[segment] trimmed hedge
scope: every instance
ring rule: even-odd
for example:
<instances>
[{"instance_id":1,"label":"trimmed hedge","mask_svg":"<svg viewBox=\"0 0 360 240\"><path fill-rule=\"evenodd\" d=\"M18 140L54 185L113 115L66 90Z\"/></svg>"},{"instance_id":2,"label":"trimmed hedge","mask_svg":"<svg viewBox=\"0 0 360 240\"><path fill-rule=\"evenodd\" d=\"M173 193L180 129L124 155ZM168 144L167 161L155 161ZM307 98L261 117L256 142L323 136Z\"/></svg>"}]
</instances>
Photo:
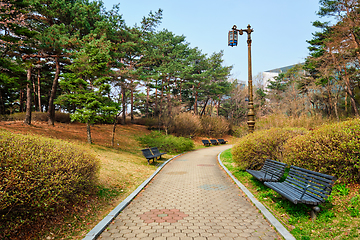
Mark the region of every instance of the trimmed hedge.
<instances>
[{"instance_id":1,"label":"trimmed hedge","mask_svg":"<svg viewBox=\"0 0 360 240\"><path fill-rule=\"evenodd\" d=\"M238 141L232 149L232 154L234 160L241 169L260 169L263 164L267 158L275 160L282 160L282 146L287 140L296 136L305 134L308 130L301 128L272 128L272 129L260 131L256 131L253 133L245 136Z\"/></svg>"},{"instance_id":2,"label":"trimmed hedge","mask_svg":"<svg viewBox=\"0 0 360 240\"><path fill-rule=\"evenodd\" d=\"M190 139L189 139L182 137L177 137L170 135L165 135L158 131L152 131L151 133L142 137L138 137L138 139L137 139L143 147L158 147L159 150L168 152L169 153L179 153L187 151L190 151L194 149L194 142Z\"/></svg>"},{"instance_id":3,"label":"trimmed hedge","mask_svg":"<svg viewBox=\"0 0 360 240\"><path fill-rule=\"evenodd\" d=\"M87 153L82 149L72 144L57 140L35 136L27 136L10 133L6 131L0 131L0 215L1 219L0 230L3 234L14 234L19 227L24 224L30 224L35 221L45 217L50 216L60 209L71 203L79 200L88 195L93 188L96 182L96 176L99 166L97 159L92 155Z\"/></svg>"},{"instance_id":4,"label":"trimmed hedge","mask_svg":"<svg viewBox=\"0 0 360 240\"><path fill-rule=\"evenodd\" d=\"M356 119L338 123L325 125L303 136L299 136L288 141L284 146L284 161L289 164L294 165L315 171L331 175L338 177L340 182L360 182L360 173L359 169L360 165L360 119Z\"/></svg>"}]
</instances>

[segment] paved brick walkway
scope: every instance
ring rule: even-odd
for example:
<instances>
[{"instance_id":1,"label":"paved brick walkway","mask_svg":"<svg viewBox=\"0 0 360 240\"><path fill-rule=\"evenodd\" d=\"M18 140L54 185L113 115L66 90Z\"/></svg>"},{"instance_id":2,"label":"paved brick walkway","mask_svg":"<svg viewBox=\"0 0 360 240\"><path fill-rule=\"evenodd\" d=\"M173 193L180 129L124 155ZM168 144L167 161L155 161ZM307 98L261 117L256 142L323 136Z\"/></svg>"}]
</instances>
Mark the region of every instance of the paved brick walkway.
<instances>
[{"instance_id":1,"label":"paved brick walkway","mask_svg":"<svg viewBox=\"0 0 360 240\"><path fill-rule=\"evenodd\" d=\"M281 239L280 235L276 232L252 204L251 205L240 189L233 182L217 163L217 153L229 148L229 144L217 147L210 147L185 154L169 162L141 193L125 208L100 236L99 239L151 239L155 240L190 239L195 240L206 239L210 240L215 239Z\"/></svg>"}]
</instances>

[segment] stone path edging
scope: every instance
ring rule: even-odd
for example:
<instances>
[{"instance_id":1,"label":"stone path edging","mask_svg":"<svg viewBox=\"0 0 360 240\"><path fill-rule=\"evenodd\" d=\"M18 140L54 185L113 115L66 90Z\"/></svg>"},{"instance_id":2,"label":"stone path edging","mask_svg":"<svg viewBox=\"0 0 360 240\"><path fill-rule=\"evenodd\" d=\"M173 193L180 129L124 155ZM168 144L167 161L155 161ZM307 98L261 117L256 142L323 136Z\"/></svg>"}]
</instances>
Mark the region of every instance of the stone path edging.
<instances>
[{"instance_id":1,"label":"stone path edging","mask_svg":"<svg viewBox=\"0 0 360 240\"><path fill-rule=\"evenodd\" d=\"M113 220L118 215L142 190L160 171L166 164L175 158L183 154L185 153L180 154L175 156L176 157L171 158L165 162L146 180L132 193L116 207L102 220L82 239L84 240L93 240L97 238Z\"/></svg>"},{"instance_id":2,"label":"stone path edging","mask_svg":"<svg viewBox=\"0 0 360 240\"><path fill-rule=\"evenodd\" d=\"M218 156L218 161L221 166L226 172L233 180L238 186L247 196L253 203L261 212L267 219L276 229L286 240L296 240L296 238L278 221L269 211L262 203L257 200L254 196L239 180L235 178L229 170L225 167L220 159L221 152Z\"/></svg>"}]
</instances>

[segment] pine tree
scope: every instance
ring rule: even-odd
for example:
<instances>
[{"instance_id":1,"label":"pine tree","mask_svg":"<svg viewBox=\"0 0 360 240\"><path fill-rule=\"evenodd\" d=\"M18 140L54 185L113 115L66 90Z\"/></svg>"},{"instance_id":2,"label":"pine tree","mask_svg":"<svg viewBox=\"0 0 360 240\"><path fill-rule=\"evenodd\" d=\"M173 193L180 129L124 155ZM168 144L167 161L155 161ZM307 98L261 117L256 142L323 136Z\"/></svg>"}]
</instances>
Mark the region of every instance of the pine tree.
<instances>
[{"instance_id":1,"label":"pine tree","mask_svg":"<svg viewBox=\"0 0 360 240\"><path fill-rule=\"evenodd\" d=\"M62 89L63 89L67 92L60 96L57 103L64 105L76 105L76 110L71 116L72 121L78 121L87 124L87 138L89 143L92 143L90 126L95 123L103 119L107 116L112 115L118 111L118 110L109 97L110 87L109 82L111 78L109 76L111 72L110 65L110 50L112 46L111 42L107 40L105 35L98 36L94 34L90 34L83 39L83 48L78 52L74 54L73 64L66 67L73 72L63 74L64 78L60 83Z\"/></svg>"}]
</instances>

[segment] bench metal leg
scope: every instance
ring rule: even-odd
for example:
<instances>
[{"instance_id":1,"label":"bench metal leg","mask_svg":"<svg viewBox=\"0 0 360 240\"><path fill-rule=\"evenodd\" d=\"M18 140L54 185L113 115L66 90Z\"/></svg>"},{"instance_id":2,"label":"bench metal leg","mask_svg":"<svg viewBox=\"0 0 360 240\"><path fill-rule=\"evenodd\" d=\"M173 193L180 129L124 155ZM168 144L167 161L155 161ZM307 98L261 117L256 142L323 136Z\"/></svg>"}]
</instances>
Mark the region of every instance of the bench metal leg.
<instances>
[{"instance_id":1,"label":"bench metal leg","mask_svg":"<svg viewBox=\"0 0 360 240\"><path fill-rule=\"evenodd\" d=\"M320 210L321 209L317 206L315 206L311 208L311 217L312 221L315 221L316 220L316 216L318 215L316 215Z\"/></svg>"}]
</instances>

